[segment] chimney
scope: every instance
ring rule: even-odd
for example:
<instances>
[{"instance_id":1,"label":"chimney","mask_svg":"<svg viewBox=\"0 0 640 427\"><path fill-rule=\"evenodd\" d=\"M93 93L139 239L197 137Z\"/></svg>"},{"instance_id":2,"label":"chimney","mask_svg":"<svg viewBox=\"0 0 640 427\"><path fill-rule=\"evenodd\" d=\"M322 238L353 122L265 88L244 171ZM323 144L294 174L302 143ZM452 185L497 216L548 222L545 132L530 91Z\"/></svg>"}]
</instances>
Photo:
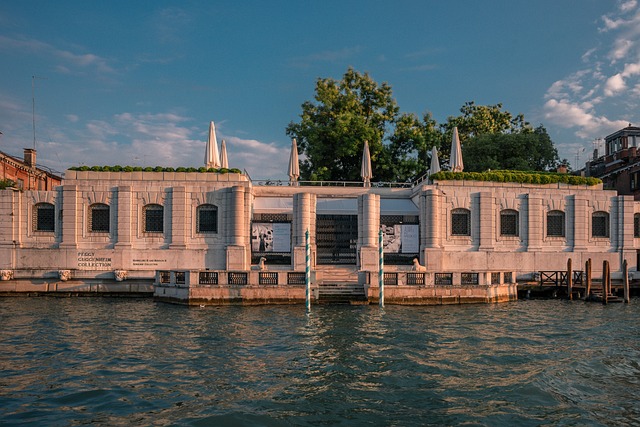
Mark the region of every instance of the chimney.
<instances>
[{"instance_id":1,"label":"chimney","mask_svg":"<svg viewBox=\"0 0 640 427\"><path fill-rule=\"evenodd\" d=\"M25 148L24 151L24 161L27 166L31 167L35 167L36 165L36 150L34 149Z\"/></svg>"},{"instance_id":2,"label":"chimney","mask_svg":"<svg viewBox=\"0 0 640 427\"><path fill-rule=\"evenodd\" d=\"M559 165L557 168L557 173L566 174L568 169L566 165Z\"/></svg>"}]
</instances>

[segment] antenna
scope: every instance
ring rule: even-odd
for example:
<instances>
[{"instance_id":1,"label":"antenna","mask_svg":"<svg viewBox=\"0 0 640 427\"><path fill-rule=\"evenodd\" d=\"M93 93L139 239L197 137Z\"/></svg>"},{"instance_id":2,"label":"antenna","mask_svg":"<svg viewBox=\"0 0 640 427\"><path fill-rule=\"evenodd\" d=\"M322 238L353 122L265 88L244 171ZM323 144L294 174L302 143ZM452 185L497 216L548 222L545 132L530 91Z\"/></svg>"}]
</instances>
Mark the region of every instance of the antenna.
<instances>
[{"instance_id":1,"label":"antenna","mask_svg":"<svg viewBox=\"0 0 640 427\"><path fill-rule=\"evenodd\" d=\"M32 76L32 112L33 134L33 148L35 151L36 147L36 137L35 116L35 79L46 79L46 77L40 77L33 75Z\"/></svg>"}]
</instances>

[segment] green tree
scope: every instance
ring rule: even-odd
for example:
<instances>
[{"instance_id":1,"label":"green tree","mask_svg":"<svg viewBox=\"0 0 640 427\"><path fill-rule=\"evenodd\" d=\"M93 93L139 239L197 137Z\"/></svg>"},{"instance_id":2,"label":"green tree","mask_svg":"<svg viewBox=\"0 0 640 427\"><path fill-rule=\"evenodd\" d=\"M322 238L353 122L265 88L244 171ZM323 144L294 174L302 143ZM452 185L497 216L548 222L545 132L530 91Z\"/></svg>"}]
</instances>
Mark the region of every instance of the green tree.
<instances>
[{"instance_id":1,"label":"green tree","mask_svg":"<svg viewBox=\"0 0 640 427\"><path fill-rule=\"evenodd\" d=\"M317 79L315 91L315 102L307 101L302 104L301 122L297 123L291 122L285 130L288 136L297 138L299 149L305 157L301 164L301 179L322 180L360 180L361 161L364 141L368 141L371 155L374 179L380 180L390 175L391 168L387 162L391 159L383 144L387 130L393 123L398 113L399 109L393 97L391 88L387 83L377 84L367 73L363 74L349 68L340 81L329 78Z\"/></svg>"},{"instance_id":2,"label":"green tree","mask_svg":"<svg viewBox=\"0 0 640 427\"><path fill-rule=\"evenodd\" d=\"M482 172L490 169L495 170L547 171L555 169L559 161L557 150L544 127L541 125L530 133L497 133L491 134L487 133L475 136L468 140L463 149L463 157L466 171L473 172Z\"/></svg>"}]
</instances>

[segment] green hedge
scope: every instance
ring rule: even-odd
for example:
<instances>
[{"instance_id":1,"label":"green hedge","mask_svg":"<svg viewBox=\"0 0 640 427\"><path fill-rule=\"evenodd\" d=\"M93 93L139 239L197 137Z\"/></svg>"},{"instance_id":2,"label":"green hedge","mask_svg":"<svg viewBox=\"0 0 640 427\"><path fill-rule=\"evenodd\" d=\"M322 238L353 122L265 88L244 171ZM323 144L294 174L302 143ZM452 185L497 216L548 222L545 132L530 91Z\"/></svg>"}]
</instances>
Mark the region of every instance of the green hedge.
<instances>
[{"instance_id":1,"label":"green hedge","mask_svg":"<svg viewBox=\"0 0 640 427\"><path fill-rule=\"evenodd\" d=\"M584 177L566 174L551 172L531 172L521 171L497 170L496 171L478 172L460 172L442 171L429 176L433 180L468 180L479 181L502 182L510 182L532 184L546 184L563 183L573 185L585 185L592 186L603 183L600 179L591 177Z\"/></svg>"},{"instance_id":2,"label":"green hedge","mask_svg":"<svg viewBox=\"0 0 640 427\"><path fill-rule=\"evenodd\" d=\"M15 187L15 182L9 179L0 179L0 190L3 190L10 187Z\"/></svg>"},{"instance_id":3,"label":"green hedge","mask_svg":"<svg viewBox=\"0 0 640 427\"><path fill-rule=\"evenodd\" d=\"M218 168L220 169L201 167L197 168L193 167L177 167L179 168L155 166L157 167L125 166L116 165L114 166L87 166L71 167L67 170L74 171L83 171L106 172L184 172L215 173L225 174L226 173L235 173L242 174L242 171L236 168Z\"/></svg>"}]
</instances>

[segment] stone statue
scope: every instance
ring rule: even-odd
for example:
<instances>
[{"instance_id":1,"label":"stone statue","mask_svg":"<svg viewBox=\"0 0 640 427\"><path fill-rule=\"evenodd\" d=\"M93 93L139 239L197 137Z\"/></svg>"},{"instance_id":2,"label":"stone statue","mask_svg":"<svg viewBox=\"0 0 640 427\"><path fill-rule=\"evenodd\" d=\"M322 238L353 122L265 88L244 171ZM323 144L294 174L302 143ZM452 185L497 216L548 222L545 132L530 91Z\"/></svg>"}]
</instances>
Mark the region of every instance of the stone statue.
<instances>
[{"instance_id":1,"label":"stone statue","mask_svg":"<svg viewBox=\"0 0 640 427\"><path fill-rule=\"evenodd\" d=\"M59 279L62 281L68 281L71 277L71 271L69 270L60 270L58 271Z\"/></svg>"},{"instance_id":2,"label":"stone statue","mask_svg":"<svg viewBox=\"0 0 640 427\"><path fill-rule=\"evenodd\" d=\"M14 278L14 274L13 270L0 270L0 280L5 281L6 281L10 280Z\"/></svg>"},{"instance_id":3,"label":"stone statue","mask_svg":"<svg viewBox=\"0 0 640 427\"><path fill-rule=\"evenodd\" d=\"M128 271L124 270L114 270L115 280L119 282L126 280L128 277Z\"/></svg>"},{"instance_id":4,"label":"stone statue","mask_svg":"<svg viewBox=\"0 0 640 427\"><path fill-rule=\"evenodd\" d=\"M421 265L419 262L419 261L416 257L415 259L414 257L413 262L412 270L418 272L426 272L426 267Z\"/></svg>"},{"instance_id":5,"label":"stone statue","mask_svg":"<svg viewBox=\"0 0 640 427\"><path fill-rule=\"evenodd\" d=\"M261 257L259 263L259 270L266 270L267 268L265 264L266 259L265 257Z\"/></svg>"}]
</instances>

